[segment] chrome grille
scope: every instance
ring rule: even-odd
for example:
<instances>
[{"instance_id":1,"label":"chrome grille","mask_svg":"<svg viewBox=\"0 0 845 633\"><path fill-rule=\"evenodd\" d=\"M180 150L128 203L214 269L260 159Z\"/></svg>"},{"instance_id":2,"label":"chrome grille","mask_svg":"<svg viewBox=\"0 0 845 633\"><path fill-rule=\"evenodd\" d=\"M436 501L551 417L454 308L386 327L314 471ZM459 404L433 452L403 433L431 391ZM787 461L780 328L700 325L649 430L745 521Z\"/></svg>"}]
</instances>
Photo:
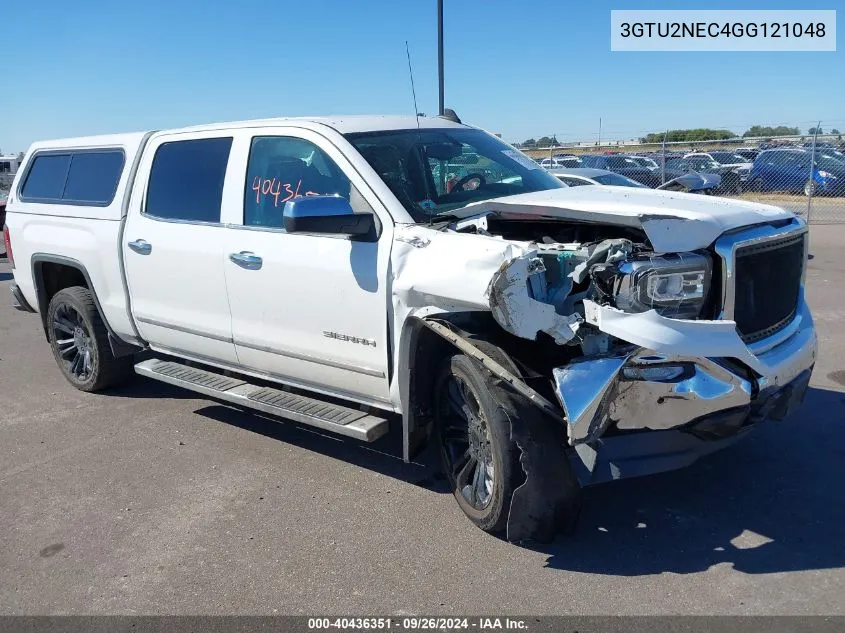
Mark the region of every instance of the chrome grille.
<instances>
[{"instance_id":1,"label":"chrome grille","mask_svg":"<svg viewBox=\"0 0 845 633\"><path fill-rule=\"evenodd\" d=\"M805 234L736 249L735 257L735 284L734 320L744 341L750 343L770 336L789 323L796 314L804 263L804 246Z\"/></svg>"},{"instance_id":2,"label":"chrome grille","mask_svg":"<svg viewBox=\"0 0 845 633\"><path fill-rule=\"evenodd\" d=\"M722 261L723 302L719 318L734 320L743 341L750 344L775 334L794 320L800 299L806 255L806 225L797 218L785 225L778 227L766 225L723 236L716 243L715 249Z\"/></svg>"}]
</instances>

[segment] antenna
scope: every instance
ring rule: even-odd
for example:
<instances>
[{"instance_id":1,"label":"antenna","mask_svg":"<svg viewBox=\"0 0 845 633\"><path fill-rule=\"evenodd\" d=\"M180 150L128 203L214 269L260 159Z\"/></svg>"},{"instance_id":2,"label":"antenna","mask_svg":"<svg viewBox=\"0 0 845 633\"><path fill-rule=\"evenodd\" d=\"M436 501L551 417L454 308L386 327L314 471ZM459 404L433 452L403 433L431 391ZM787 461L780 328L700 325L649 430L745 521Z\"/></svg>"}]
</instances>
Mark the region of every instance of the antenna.
<instances>
[{"instance_id":1,"label":"antenna","mask_svg":"<svg viewBox=\"0 0 845 633\"><path fill-rule=\"evenodd\" d=\"M414 110L418 131L420 127L419 122L419 114L417 106L417 102L416 98L414 81L409 50L408 42L406 39L406 53L408 61L410 80L411 82Z\"/></svg>"},{"instance_id":2,"label":"antenna","mask_svg":"<svg viewBox=\"0 0 845 633\"><path fill-rule=\"evenodd\" d=\"M416 97L413 74L409 49L408 42L406 39L406 53L408 61L410 79L411 83L414 108L414 112L415 116L418 134L418 140L421 144L421 134L419 118L419 114ZM431 213L429 213L428 219L430 227L432 220Z\"/></svg>"}]
</instances>

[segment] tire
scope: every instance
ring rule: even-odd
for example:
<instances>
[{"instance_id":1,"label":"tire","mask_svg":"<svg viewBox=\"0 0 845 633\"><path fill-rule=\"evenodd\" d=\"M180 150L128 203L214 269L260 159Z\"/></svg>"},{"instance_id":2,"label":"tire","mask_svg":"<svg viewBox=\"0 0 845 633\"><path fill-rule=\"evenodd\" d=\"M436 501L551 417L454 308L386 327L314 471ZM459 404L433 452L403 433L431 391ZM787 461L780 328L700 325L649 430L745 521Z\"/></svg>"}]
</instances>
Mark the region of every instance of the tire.
<instances>
[{"instance_id":1,"label":"tire","mask_svg":"<svg viewBox=\"0 0 845 633\"><path fill-rule=\"evenodd\" d=\"M92 294L87 288L76 286L61 290L54 295L49 304L47 314L47 326L50 345L57 363L64 376L73 386L82 391L93 392L118 384L132 375L132 357L114 358L108 340L108 332L97 308Z\"/></svg>"},{"instance_id":2,"label":"tire","mask_svg":"<svg viewBox=\"0 0 845 633\"><path fill-rule=\"evenodd\" d=\"M817 194L817 185L814 179L809 179L805 184L803 190L804 195L808 197L812 196Z\"/></svg>"},{"instance_id":3,"label":"tire","mask_svg":"<svg viewBox=\"0 0 845 633\"><path fill-rule=\"evenodd\" d=\"M759 178L755 178L749 185L749 190L755 192L763 192L764 186L763 180Z\"/></svg>"},{"instance_id":4,"label":"tire","mask_svg":"<svg viewBox=\"0 0 845 633\"><path fill-rule=\"evenodd\" d=\"M520 465L520 449L511 439L510 421L505 412L513 409L512 403L502 402L511 396L495 386L493 376L465 354L457 354L447 359L441 369L435 384L434 401L437 440L446 473L459 507L475 525L487 532L496 533L505 529L513 493L524 482L524 474Z\"/></svg>"}]
</instances>

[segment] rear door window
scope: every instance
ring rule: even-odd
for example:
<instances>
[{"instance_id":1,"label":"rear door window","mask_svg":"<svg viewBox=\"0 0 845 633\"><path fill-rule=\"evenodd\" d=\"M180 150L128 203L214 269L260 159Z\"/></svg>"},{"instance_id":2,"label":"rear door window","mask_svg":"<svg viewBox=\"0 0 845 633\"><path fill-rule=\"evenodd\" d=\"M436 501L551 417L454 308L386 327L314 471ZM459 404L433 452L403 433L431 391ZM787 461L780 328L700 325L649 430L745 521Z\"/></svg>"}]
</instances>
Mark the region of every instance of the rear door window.
<instances>
[{"instance_id":1,"label":"rear door window","mask_svg":"<svg viewBox=\"0 0 845 633\"><path fill-rule=\"evenodd\" d=\"M213 223L220 223L223 187L232 141L231 137L166 142L159 146L153 160L147 192L145 214L161 219Z\"/></svg>"}]
</instances>

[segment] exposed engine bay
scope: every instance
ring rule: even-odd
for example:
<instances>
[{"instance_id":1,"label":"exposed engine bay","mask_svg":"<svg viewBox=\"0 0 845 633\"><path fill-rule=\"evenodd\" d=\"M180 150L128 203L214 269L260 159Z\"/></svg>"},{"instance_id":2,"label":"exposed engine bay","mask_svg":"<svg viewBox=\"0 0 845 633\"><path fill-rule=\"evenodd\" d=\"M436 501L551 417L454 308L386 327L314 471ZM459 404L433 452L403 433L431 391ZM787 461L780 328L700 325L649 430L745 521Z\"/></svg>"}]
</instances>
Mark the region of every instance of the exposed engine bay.
<instances>
[{"instance_id":1,"label":"exposed engine bay","mask_svg":"<svg viewBox=\"0 0 845 633\"><path fill-rule=\"evenodd\" d=\"M579 345L585 356L608 352L613 344L611 337L585 325L585 300L633 313L655 310L659 314L675 318L696 319L705 314L713 266L711 256L706 251L660 254L654 252L646 235L636 228L550 220L509 219L505 214L491 214L457 223L453 229L459 232L526 242L527 251L523 256L502 264L492 279L487 292L493 317L507 331L519 337L534 340L539 332L545 332L560 345Z\"/></svg>"}]
</instances>

